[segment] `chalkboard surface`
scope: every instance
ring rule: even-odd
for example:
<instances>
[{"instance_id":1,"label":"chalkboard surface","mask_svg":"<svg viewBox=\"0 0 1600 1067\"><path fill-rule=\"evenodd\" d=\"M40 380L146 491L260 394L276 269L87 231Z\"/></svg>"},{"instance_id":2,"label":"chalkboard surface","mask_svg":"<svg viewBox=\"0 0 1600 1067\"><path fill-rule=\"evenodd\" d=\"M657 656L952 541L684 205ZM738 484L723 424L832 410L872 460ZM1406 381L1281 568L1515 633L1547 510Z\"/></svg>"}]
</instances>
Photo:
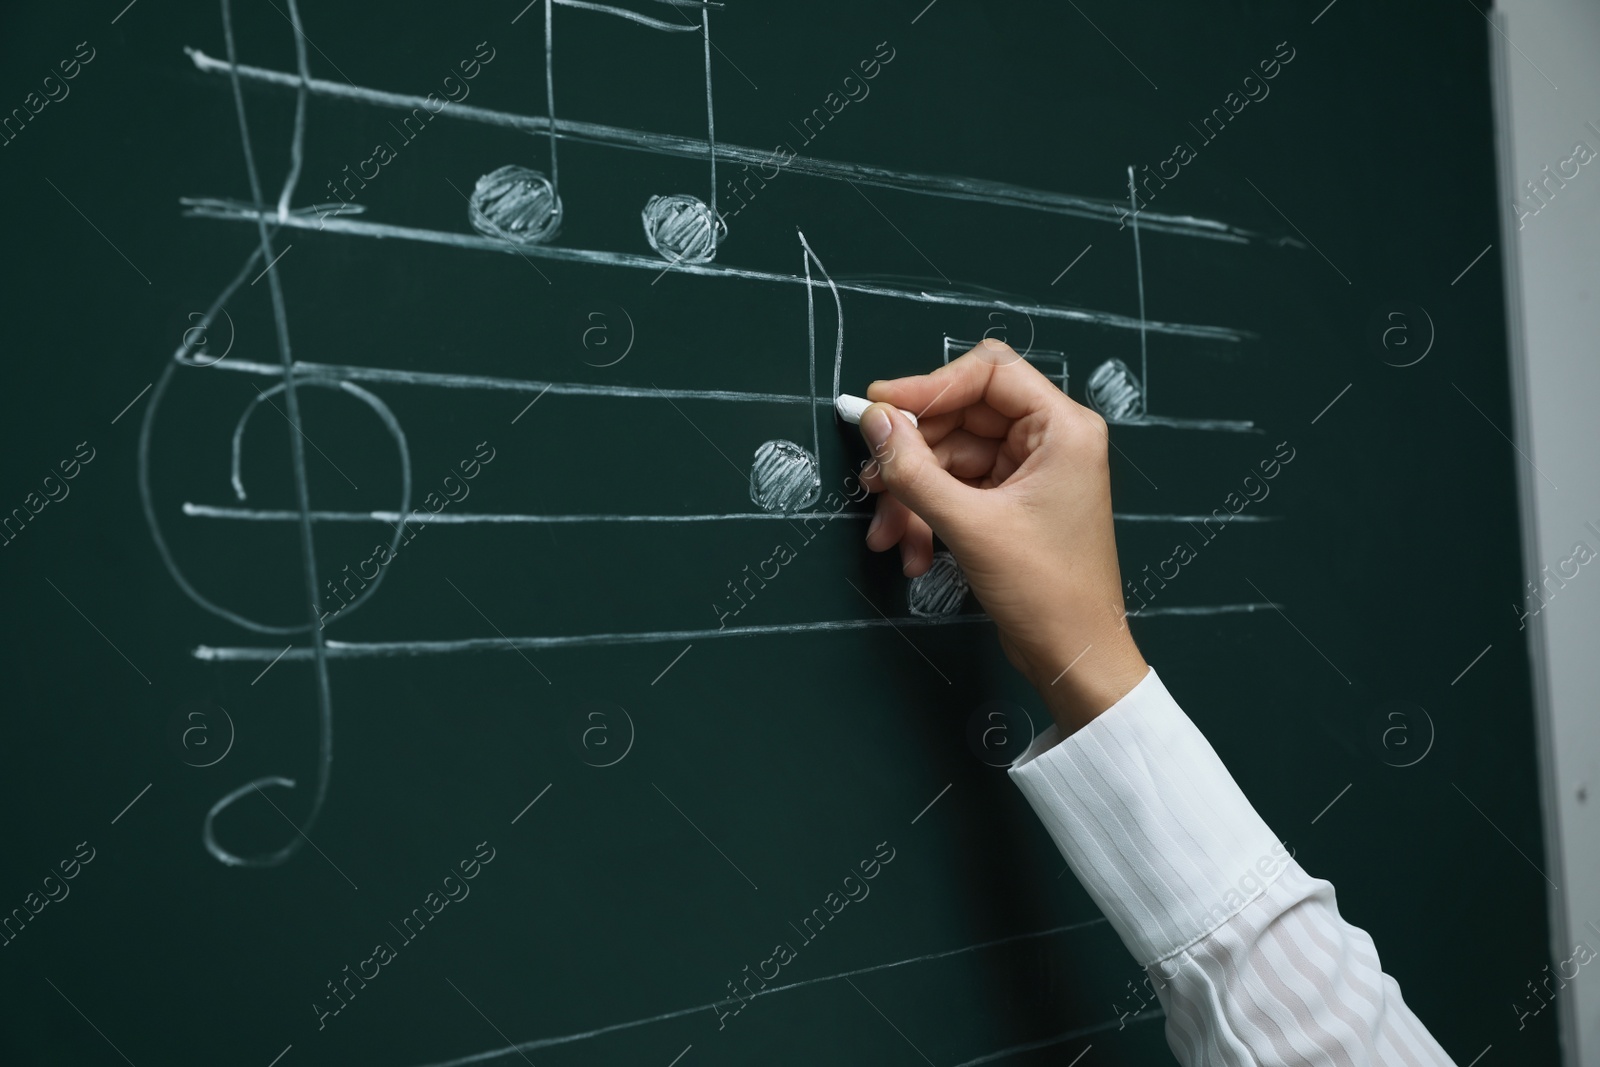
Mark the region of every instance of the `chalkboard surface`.
<instances>
[{"instance_id":1,"label":"chalkboard surface","mask_svg":"<svg viewBox=\"0 0 1600 1067\"><path fill-rule=\"evenodd\" d=\"M830 399L1000 337L1111 419L1119 546L1140 646L1278 833L1375 941L1408 1001L1458 1061L1555 1063L1554 1014L1528 995L1551 961L1514 485L1535 473L1513 448L1495 199L1488 24L1470 5L960 2L422 4L112 3L13 9L1 37L7 258L0 582L7 622L0 1059L7 1063L723 1064L1169 1063L1160 1007L1002 769L1046 720L948 562L918 583L864 549L857 434L833 418Z\"/></svg>"}]
</instances>

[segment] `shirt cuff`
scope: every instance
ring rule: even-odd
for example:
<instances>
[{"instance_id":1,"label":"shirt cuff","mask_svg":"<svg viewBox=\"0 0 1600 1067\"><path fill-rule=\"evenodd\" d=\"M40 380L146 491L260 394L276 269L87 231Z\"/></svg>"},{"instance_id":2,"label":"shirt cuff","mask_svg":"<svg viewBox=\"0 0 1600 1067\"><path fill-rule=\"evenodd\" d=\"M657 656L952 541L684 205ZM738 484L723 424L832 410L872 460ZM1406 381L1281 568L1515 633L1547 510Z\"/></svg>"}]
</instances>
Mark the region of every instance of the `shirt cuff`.
<instances>
[{"instance_id":1,"label":"shirt cuff","mask_svg":"<svg viewBox=\"0 0 1600 1067\"><path fill-rule=\"evenodd\" d=\"M1290 856L1248 801L1204 736L1181 710L1152 668L1142 681L1112 707L1063 740L1056 725L1049 728L1011 765L1010 773L1076 874L1140 964L1147 967L1199 942L1265 892L1291 862Z\"/></svg>"}]
</instances>

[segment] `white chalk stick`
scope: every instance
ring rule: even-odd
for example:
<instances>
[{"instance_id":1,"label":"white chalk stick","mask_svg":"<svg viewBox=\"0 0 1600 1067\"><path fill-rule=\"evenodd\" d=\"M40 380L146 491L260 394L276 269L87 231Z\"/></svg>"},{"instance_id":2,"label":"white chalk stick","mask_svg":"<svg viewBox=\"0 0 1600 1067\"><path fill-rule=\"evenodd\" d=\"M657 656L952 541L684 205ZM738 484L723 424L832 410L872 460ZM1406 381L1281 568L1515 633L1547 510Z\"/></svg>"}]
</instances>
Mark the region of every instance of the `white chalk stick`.
<instances>
[{"instance_id":1,"label":"white chalk stick","mask_svg":"<svg viewBox=\"0 0 1600 1067\"><path fill-rule=\"evenodd\" d=\"M873 402L861 397L848 394L841 394L836 397L835 404L837 412L844 421L853 425L858 425L862 415ZM918 426L918 420L915 415L902 409L898 409L914 427Z\"/></svg>"}]
</instances>

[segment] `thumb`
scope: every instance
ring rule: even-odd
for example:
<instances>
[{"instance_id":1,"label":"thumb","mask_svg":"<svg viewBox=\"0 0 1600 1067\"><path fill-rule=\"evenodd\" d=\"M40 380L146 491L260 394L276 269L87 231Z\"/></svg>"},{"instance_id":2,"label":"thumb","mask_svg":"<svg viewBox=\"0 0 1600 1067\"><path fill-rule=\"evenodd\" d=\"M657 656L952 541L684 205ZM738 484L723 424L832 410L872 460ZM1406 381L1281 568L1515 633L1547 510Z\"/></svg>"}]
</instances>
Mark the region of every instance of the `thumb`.
<instances>
[{"instance_id":1,"label":"thumb","mask_svg":"<svg viewBox=\"0 0 1600 1067\"><path fill-rule=\"evenodd\" d=\"M875 403L868 407L859 420L861 432L872 453L873 462L868 469L876 468L885 488L943 536L960 523L960 516L968 511L967 495L980 492L962 483L945 471L919 431L901 411L889 404Z\"/></svg>"}]
</instances>

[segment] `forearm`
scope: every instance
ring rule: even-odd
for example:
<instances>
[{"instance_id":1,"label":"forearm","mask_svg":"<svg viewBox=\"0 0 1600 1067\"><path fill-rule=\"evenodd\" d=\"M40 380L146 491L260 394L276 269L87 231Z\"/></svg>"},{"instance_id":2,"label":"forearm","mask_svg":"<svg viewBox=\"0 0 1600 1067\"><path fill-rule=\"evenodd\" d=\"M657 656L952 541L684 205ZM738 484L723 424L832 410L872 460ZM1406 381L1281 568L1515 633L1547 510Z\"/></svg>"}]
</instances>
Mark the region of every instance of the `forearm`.
<instances>
[{"instance_id":1,"label":"forearm","mask_svg":"<svg viewBox=\"0 0 1600 1067\"><path fill-rule=\"evenodd\" d=\"M1406 1007L1395 982L1383 973L1369 936L1340 919L1330 885L1303 873L1246 799L1213 750L1151 671L1125 697L1065 740L1057 727L1041 735L1010 771L1071 866L1140 964L1148 969L1168 1014L1168 1042L1183 1064L1244 1065L1318 1062L1436 1067L1450 1061Z\"/></svg>"}]
</instances>

